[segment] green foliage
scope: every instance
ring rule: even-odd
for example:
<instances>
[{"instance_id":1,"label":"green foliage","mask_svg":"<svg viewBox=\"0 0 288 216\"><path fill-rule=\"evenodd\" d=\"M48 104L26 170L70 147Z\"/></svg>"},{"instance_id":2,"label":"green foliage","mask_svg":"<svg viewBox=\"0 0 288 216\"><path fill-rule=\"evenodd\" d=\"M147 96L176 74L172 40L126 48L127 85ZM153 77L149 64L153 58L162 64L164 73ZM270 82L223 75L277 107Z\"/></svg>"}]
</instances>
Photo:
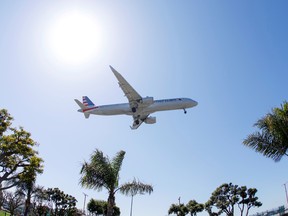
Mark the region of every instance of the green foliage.
<instances>
[{"instance_id":1,"label":"green foliage","mask_svg":"<svg viewBox=\"0 0 288 216\"><path fill-rule=\"evenodd\" d=\"M2 210L0 210L0 216L10 216L10 213Z\"/></svg>"},{"instance_id":2,"label":"green foliage","mask_svg":"<svg viewBox=\"0 0 288 216\"><path fill-rule=\"evenodd\" d=\"M151 193L153 190L152 186L141 183L134 180L132 183L126 183L123 185L119 186L119 174L125 154L125 151L119 151L113 159L111 160L106 156L100 150L96 149L90 158L90 162L85 162L82 164L82 168L80 172L81 176L80 180L80 184L84 187L101 191L104 187L108 192L108 196L107 205L108 203L107 212L107 216L112 216L113 212L113 206L115 206L115 192L119 191L127 195L137 193L142 193L146 192Z\"/></svg>"},{"instance_id":3,"label":"green foliage","mask_svg":"<svg viewBox=\"0 0 288 216\"><path fill-rule=\"evenodd\" d=\"M190 211L191 216L196 216L197 214L198 213L203 211L204 209L204 205L200 203L199 203L195 200L190 200L187 204L186 206L188 210L189 213Z\"/></svg>"},{"instance_id":4,"label":"green foliage","mask_svg":"<svg viewBox=\"0 0 288 216\"><path fill-rule=\"evenodd\" d=\"M36 205L38 206L35 206L33 213L34 211L34 215L40 215L38 216L43 215L47 215L48 212L50 212L50 208L44 205L45 206L40 205Z\"/></svg>"},{"instance_id":5,"label":"green foliage","mask_svg":"<svg viewBox=\"0 0 288 216\"><path fill-rule=\"evenodd\" d=\"M55 207L55 215L69 214L75 212L76 212L76 202L77 202L76 198L70 195L66 194L58 188L48 188L45 192L47 195L47 200L53 202Z\"/></svg>"},{"instance_id":6,"label":"green foliage","mask_svg":"<svg viewBox=\"0 0 288 216\"><path fill-rule=\"evenodd\" d=\"M105 201L92 199L88 202L87 207L88 211L93 215L103 215L104 213L104 205Z\"/></svg>"},{"instance_id":7,"label":"green foliage","mask_svg":"<svg viewBox=\"0 0 288 216\"><path fill-rule=\"evenodd\" d=\"M189 211L187 207L183 204L172 204L169 209L168 212L168 214L176 214L178 216L186 216L184 215L188 214Z\"/></svg>"},{"instance_id":8,"label":"green foliage","mask_svg":"<svg viewBox=\"0 0 288 216\"><path fill-rule=\"evenodd\" d=\"M52 188L44 189L44 187L38 186L34 186L33 191L31 195L31 200L32 202L30 210L28 214L29 215L57 215L59 216L64 215L68 216L71 215L75 216L80 214L78 209L76 208L76 204L77 200L72 196L64 193L64 192L57 188Z\"/></svg>"},{"instance_id":9,"label":"green foliage","mask_svg":"<svg viewBox=\"0 0 288 216\"><path fill-rule=\"evenodd\" d=\"M49 215L66 216L72 216L81 215L79 211L76 207L77 200L72 196L67 194L57 188L48 188L46 191L43 187L37 186L39 187L34 187L33 191L33 195L31 200L32 202L31 207L27 215L47 215L49 212ZM16 190L14 193L6 191L3 191L3 195L6 201L7 207L12 216L20 212L23 216L23 209L25 202L25 193L20 192ZM51 203L53 203L55 208L53 208L53 204L51 207ZM25 214L25 208L24 210L24 216Z\"/></svg>"},{"instance_id":10,"label":"green foliage","mask_svg":"<svg viewBox=\"0 0 288 216\"><path fill-rule=\"evenodd\" d=\"M132 182L128 182L123 184L119 189L122 194L129 196L134 196L138 194L144 194L146 193L151 194L153 191L153 187L151 185L142 183L143 182L137 181L135 178Z\"/></svg>"},{"instance_id":11,"label":"green foliage","mask_svg":"<svg viewBox=\"0 0 288 216\"><path fill-rule=\"evenodd\" d=\"M8 131L6 130L10 127L11 123L11 122L13 119L10 115L7 110L3 109L0 109L0 137L2 136L5 131Z\"/></svg>"},{"instance_id":12,"label":"green foliage","mask_svg":"<svg viewBox=\"0 0 288 216\"><path fill-rule=\"evenodd\" d=\"M11 215L15 215L15 213L20 213L20 207L24 204L24 200L23 196L19 195L19 194L6 191L4 192L7 203L8 210Z\"/></svg>"},{"instance_id":13,"label":"green foliage","mask_svg":"<svg viewBox=\"0 0 288 216\"><path fill-rule=\"evenodd\" d=\"M92 153L90 160L90 163L85 162L82 166L81 172L82 176L80 180L80 184L84 187L100 191L103 187L109 190L117 188L118 184L119 176L119 172L126 152L122 151L118 152L111 162L110 162L109 158L104 156L103 152L102 152L97 149L96 150L93 155Z\"/></svg>"},{"instance_id":14,"label":"green foliage","mask_svg":"<svg viewBox=\"0 0 288 216\"><path fill-rule=\"evenodd\" d=\"M204 209L204 205L200 203L199 203L195 200L190 200L186 205L182 204L172 204L169 209L168 212L168 214L176 214L178 216L186 216L189 212L191 216L196 216L197 214L198 213L203 211Z\"/></svg>"},{"instance_id":15,"label":"green foliage","mask_svg":"<svg viewBox=\"0 0 288 216\"><path fill-rule=\"evenodd\" d=\"M107 213L107 209L108 203L106 201L100 200L91 199L88 203L87 206L89 212L93 215L106 215ZM113 216L119 216L120 214L120 208L116 206L114 206L113 209Z\"/></svg>"},{"instance_id":16,"label":"green foliage","mask_svg":"<svg viewBox=\"0 0 288 216\"><path fill-rule=\"evenodd\" d=\"M246 216L248 216L248 213L251 207L258 207L262 206L262 203L258 201L258 197L256 197L257 189L255 188L249 188L248 191L246 186L242 186L239 190L239 195L241 200L240 201L238 204L239 210L240 208L241 216L242 216L246 205Z\"/></svg>"},{"instance_id":17,"label":"green foliage","mask_svg":"<svg viewBox=\"0 0 288 216\"><path fill-rule=\"evenodd\" d=\"M271 113L269 113L257 121L254 125L260 130L248 136L243 142L244 145L249 147L262 154L267 157L272 158L275 162L280 161L283 156L288 156L287 152L288 148L288 103L284 102L281 108L274 108Z\"/></svg>"},{"instance_id":18,"label":"green foliage","mask_svg":"<svg viewBox=\"0 0 288 216\"><path fill-rule=\"evenodd\" d=\"M262 203L258 201L258 197L256 197L256 195L257 189L253 188L249 188L248 191L246 186L239 187L238 185L233 185L232 183L226 184L228 183L224 183L215 190L212 194L210 198L205 204L205 210L207 210L210 216L211 215L219 215L224 212L227 216L233 216L234 214L235 205L237 204L240 210L241 216L242 216L245 208L246 206L246 215L248 215L248 213L251 207L259 207L263 204ZM212 212L214 206L218 211L216 212Z\"/></svg>"},{"instance_id":19,"label":"green foliage","mask_svg":"<svg viewBox=\"0 0 288 216\"><path fill-rule=\"evenodd\" d=\"M41 163L40 159L36 157L35 157L31 159L31 165L24 168L27 170L22 174L19 176L20 180L18 184L16 186L18 194L20 193L24 196L26 197L24 209L24 216L26 216L29 214L31 206L31 198L32 196L38 189L35 185L36 180L37 172L39 173L40 172L35 169L35 166L37 166L37 164Z\"/></svg>"},{"instance_id":20,"label":"green foliage","mask_svg":"<svg viewBox=\"0 0 288 216\"><path fill-rule=\"evenodd\" d=\"M43 160L38 156L38 152L32 148L38 145L31 137L30 133L26 131L21 126L19 129L10 127L13 119L7 111L8 110L0 110L0 191L10 188L17 185L23 181L34 181L37 174L43 173Z\"/></svg>"},{"instance_id":21,"label":"green foliage","mask_svg":"<svg viewBox=\"0 0 288 216\"><path fill-rule=\"evenodd\" d=\"M226 182L225 184L223 184L215 190L210 198L210 206L211 204L213 205L217 208L226 213L226 215L233 215L234 213L234 205L239 201L239 197L237 193L237 190L238 186L231 183L227 184Z\"/></svg>"}]
</instances>

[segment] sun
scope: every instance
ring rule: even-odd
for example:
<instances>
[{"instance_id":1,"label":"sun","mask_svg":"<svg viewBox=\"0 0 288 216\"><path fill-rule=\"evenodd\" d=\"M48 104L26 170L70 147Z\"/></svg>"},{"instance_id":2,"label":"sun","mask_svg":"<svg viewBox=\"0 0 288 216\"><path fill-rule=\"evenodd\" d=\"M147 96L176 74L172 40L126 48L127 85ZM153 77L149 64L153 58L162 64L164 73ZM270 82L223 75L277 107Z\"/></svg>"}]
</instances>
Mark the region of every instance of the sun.
<instances>
[{"instance_id":1,"label":"sun","mask_svg":"<svg viewBox=\"0 0 288 216\"><path fill-rule=\"evenodd\" d=\"M95 18L86 14L82 13L78 11L72 11L63 14L57 18L51 26L48 37L49 44L49 48L54 56L61 62L66 64L77 65L85 63L94 58L97 52L100 48L100 37L99 26L97 26Z\"/></svg>"}]
</instances>

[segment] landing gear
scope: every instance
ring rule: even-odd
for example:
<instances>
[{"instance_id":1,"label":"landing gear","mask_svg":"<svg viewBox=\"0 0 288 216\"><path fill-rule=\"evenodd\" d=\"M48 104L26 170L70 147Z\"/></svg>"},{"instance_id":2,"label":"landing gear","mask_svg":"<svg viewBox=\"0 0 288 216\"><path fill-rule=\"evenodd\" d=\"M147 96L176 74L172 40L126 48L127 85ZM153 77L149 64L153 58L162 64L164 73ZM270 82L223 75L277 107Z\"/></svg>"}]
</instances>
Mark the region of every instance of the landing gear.
<instances>
[{"instance_id":1,"label":"landing gear","mask_svg":"<svg viewBox=\"0 0 288 216\"><path fill-rule=\"evenodd\" d=\"M136 125L139 125L140 121L139 123L139 120L137 120L135 121Z\"/></svg>"},{"instance_id":2,"label":"landing gear","mask_svg":"<svg viewBox=\"0 0 288 216\"><path fill-rule=\"evenodd\" d=\"M186 109L182 109L184 110L184 114L186 114L187 113Z\"/></svg>"},{"instance_id":3,"label":"landing gear","mask_svg":"<svg viewBox=\"0 0 288 216\"><path fill-rule=\"evenodd\" d=\"M134 114L137 110L136 107L132 107L132 111Z\"/></svg>"}]
</instances>

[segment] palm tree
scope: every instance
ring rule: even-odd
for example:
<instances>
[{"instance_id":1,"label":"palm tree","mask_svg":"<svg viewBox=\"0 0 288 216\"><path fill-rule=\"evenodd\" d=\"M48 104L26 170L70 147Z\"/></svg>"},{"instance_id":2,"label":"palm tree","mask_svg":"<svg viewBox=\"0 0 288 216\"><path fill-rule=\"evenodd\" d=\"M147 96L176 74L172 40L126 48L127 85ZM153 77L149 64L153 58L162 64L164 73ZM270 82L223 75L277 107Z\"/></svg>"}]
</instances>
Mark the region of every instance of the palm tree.
<instances>
[{"instance_id":1,"label":"palm tree","mask_svg":"<svg viewBox=\"0 0 288 216\"><path fill-rule=\"evenodd\" d=\"M124 194L125 195L131 196L131 203L130 216L132 216L133 198L135 195L139 194L143 195L145 193L149 193L153 192L153 188L151 185L145 184L139 181L136 181L135 177L134 179L130 184L129 182L124 184L120 187L120 192Z\"/></svg>"},{"instance_id":2,"label":"palm tree","mask_svg":"<svg viewBox=\"0 0 288 216\"><path fill-rule=\"evenodd\" d=\"M258 127L261 132L256 132L248 136L243 142L243 144L251 148L267 157L272 158L276 162L280 161L283 156L288 156L287 152L288 148L288 103L284 102L281 108L273 108L272 113L268 113L268 114L257 121L254 126Z\"/></svg>"},{"instance_id":3,"label":"palm tree","mask_svg":"<svg viewBox=\"0 0 288 216\"><path fill-rule=\"evenodd\" d=\"M125 154L125 151L119 151L114 158L110 161L109 158L104 156L100 150L96 149L90 158L90 163L86 162L82 164L80 183L82 186L90 189L94 189L100 191L104 188L108 191L108 197L107 204L108 202L107 211L107 216L113 216L113 206L115 206L115 193L119 191L125 194L130 194L130 191L145 192L152 193L153 189L151 185L143 190L143 183L135 181L131 183L127 183L119 186L119 174Z\"/></svg>"},{"instance_id":4,"label":"palm tree","mask_svg":"<svg viewBox=\"0 0 288 216\"><path fill-rule=\"evenodd\" d=\"M36 158L35 158L31 161L33 162L32 165L24 167L24 171L26 171L21 175L20 176L18 184L16 186L17 190L16 193L23 196L24 198L26 195L24 210L24 216L26 216L29 214L31 206L31 199L33 194L36 193L37 188L35 185L37 174L41 174L43 173L43 169L42 164L40 168L35 168L34 163L40 163L44 160Z\"/></svg>"}]
</instances>

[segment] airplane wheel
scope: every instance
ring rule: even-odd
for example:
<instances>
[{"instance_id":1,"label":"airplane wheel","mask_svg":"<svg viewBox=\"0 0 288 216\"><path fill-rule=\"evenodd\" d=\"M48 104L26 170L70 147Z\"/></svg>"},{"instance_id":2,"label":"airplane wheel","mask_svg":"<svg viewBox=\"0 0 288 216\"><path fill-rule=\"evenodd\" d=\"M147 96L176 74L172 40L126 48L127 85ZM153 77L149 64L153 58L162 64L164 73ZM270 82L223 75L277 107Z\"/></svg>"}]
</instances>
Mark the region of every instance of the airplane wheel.
<instances>
[{"instance_id":1,"label":"airplane wheel","mask_svg":"<svg viewBox=\"0 0 288 216\"><path fill-rule=\"evenodd\" d=\"M133 114L134 113L136 112L136 108L134 106L132 109Z\"/></svg>"},{"instance_id":2,"label":"airplane wheel","mask_svg":"<svg viewBox=\"0 0 288 216\"><path fill-rule=\"evenodd\" d=\"M134 122L138 125L139 124L139 120L137 120Z\"/></svg>"}]
</instances>

